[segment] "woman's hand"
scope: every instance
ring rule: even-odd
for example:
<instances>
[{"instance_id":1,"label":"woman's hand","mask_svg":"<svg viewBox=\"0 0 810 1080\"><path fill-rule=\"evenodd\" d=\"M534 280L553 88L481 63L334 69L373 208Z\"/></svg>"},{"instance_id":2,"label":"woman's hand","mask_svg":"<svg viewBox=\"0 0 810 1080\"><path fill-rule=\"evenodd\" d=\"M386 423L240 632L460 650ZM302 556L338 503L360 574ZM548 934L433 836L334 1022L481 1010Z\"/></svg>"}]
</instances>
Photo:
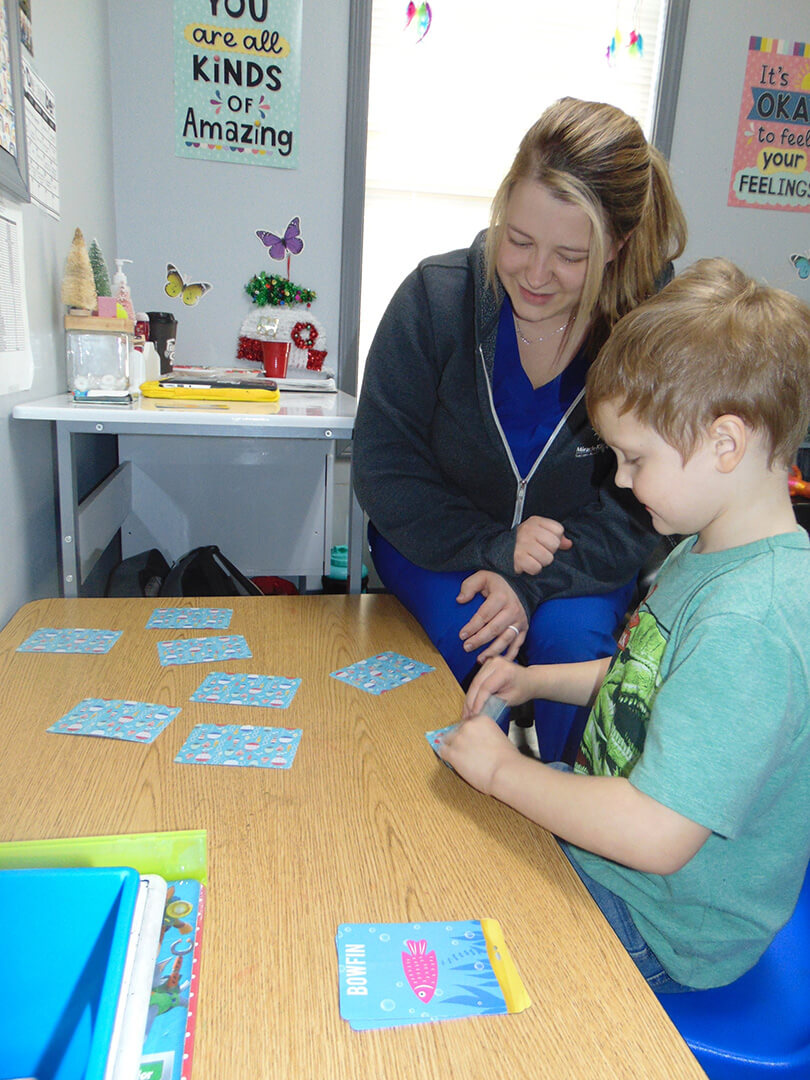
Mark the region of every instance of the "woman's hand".
<instances>
[{"instance_id":1,"label":"woman's hand","mask_svg":"<svg viewBox=\"0 0 810 1080\"><path fill-rule=\"evenodd\" d=\"M460 591L456 599L458 603L467 603L480 592L485 598L477 612L461 630L460 635L466 651L472 651L489 644L488 648L478 656L478 662L483 663L486 659L502 654L511 661L516 656L528 629L528 619L522 604L514 591L504 578L495 572L481 570L471 575L462 582Z\"/></svg>"},{"instance_id":2,"label":"woman's hand","mask_svg":"<svg viewBox=\"0 0 810 1080\"><path fill-rule=\"evenodd\" d=\"M521 523L517 529L513 560L515 572L536 575L546 566L550 565L557 551L571 549L572 541L565 535L563 525L555 520L538 516L531 516Z\"/></svg>"},{"instance_id":3,"label":"woman's hand","mask_svg":"<svg viewBox=\"0 0 810 1080\"><path fill-rule=\"evenodd\" d=\"M496 695L505 701L509 706L520 704L534 697L531 670L501 657L496 657L486 661L471 683L466 696L462 716L466 719L481 712L488 698L492 695Z\"/></svg>"}]
</instances>

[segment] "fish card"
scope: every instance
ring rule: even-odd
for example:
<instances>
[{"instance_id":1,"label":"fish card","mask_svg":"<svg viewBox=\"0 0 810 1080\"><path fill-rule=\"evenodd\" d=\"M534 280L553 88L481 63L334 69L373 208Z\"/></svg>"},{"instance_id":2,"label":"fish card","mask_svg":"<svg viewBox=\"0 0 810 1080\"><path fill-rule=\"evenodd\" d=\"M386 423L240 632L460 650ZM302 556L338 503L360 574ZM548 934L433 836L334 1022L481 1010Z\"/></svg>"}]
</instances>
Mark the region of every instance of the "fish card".
<instances>
[{"instance_id":1,"label":"fish card","mask_svg":"<svg viewBox=\"0 0 810 1080\"><path fill-rule=\"evenodd\" d=\"M295 679L251 674L211 672L192 695L190 700L210 703L279 708L288 708L301 682L301 678Z\"/></svg>"},{"instance_id":2,"label":"fish card","mask_svg":"<svg viewBox=\"0 0 810 1080\"><path fill-rule=\"evenodd\" d=\"M228 629L233 613L232 609L198 608L159 608L154 610L147 623L146 628L207 628Z\"/></svg>"},{"instance_id":3,"label":"fish card","mask_svg":"<svg viewBox=\"0 0 810 1080\"><path fill-rule=\"evenodd\" d=\"M80 702L47 730L52 733L75 734L109 738L150 744L164 728L181 712L180 708L126 700L91 698Z\"/></svg>"},{"instance_id":4,"label":"fish card","mask_svg":"<svg viewBox=\"0 0 810 1080\"><path fill-rule=\"evenodd\" d=\"M331 677L349 684L371 694L379 694L403 685L434 669L430 666L391 651L387 651L330 673Z\"/></svg>"},{"instance_id":5,"label":"fish card","mask_svg":"<svg viewBox=\"0 0 810 1080\"><path fill-rule=\"evenodd\" d=\"M251 658L252 654L243 635L224 635L224 636L164 641L157 643L158 655L161 665L166 666L247 658Z\"/></svg>"},{"instance_id":6,"label":"fish card","mask_svg":"<svg viewBox=\"0 0 810 1080\"><path fill-rule=\"evenodd\" d=\"M78 628L41 628L36 631L18 647L16 651L26 652L103 654L109 652L121 635L122 631Z\"/></svg>"},{"instance_id":7,"label":"fish card","mask_svg":"<svg viewBox=\"0 0 810 1080\"><path fill-rule=\"evenodd\" d=\"M205 724L194 727L174 760L178 763L289 769L292 765L302 734L302 730L277 727L270 727Z\"/></svg>"},{"instance_id":8,"label":"fish card","mask_svg":"<svg viewBox=\"0 0 810 1080\"><path fill-rule=\"evenodd\" d=\"M492 919L439 922L383 924L340 924L337 937L340 1013L354 1030L366 1030L482 1015L503 1014L524 1011L531 1003L508 951L498 922Z\"/></svg>"}]
</instances>

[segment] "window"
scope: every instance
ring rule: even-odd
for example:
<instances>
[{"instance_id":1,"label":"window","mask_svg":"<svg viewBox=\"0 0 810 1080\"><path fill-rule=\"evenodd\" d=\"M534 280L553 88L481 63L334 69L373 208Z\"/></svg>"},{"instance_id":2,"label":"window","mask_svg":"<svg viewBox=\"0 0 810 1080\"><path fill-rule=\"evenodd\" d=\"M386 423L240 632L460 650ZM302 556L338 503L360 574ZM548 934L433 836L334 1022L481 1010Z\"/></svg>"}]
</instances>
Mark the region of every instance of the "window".
<instances>
[{"instance_id":1,"label":"window","mask_svg":"<svg viewBox=\"0 0 810 1080\"><path fill-rule=\"evenodd\" d=\"M432 0L432 21L421 41L415 17L408 26L404 0L355 0L355 8L363 8L368 56L367 128L356 136L365 166L363 206L351 232L344 213L344 238L362 233L361 295L355 331L345 334L343 319L352 312L341 307L341 338L357 344L359 388L363 362L379 319L400 281L425 256L469 245L476 233L487 226L490 202L517 149L521 137L548 104L565 95L608 101L637 117L649 138L656 128L658 100L674 109L680 54L662 62L664 40L671 44L667 7L681 11L680 40L685 22L685 2L658 0L572 0L567 4L548 5L534 0ZM676 71L664 101L660 77L667 65ZM347 200L357 198L350 188L349 148L347 144ZM342 349L348 367L354 360ZM343 384L352 390L351 376Z\"/></svg>"}]
</instances>

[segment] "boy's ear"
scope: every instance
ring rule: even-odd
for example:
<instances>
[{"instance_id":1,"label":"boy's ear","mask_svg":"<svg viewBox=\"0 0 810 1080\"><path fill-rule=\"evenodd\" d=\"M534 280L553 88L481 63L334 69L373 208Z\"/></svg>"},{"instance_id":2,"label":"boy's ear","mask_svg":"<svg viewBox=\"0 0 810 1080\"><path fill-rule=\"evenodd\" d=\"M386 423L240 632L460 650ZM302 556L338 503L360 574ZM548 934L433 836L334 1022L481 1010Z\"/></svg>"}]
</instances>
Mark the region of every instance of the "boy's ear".
<instances>
[{"instance_id":1,"label":"boy's ear","mask_svg":"<svg viewBox=\"0 0 810 1080\"><path fill-rule=\"evenodd\" d=\"M746 425L741 418L733 414L724 414L714 420L709 429L709 437L713 447L716 466L721 473L731 473L738 465L744 456L747 447L749 431Z\"/></svg>"}]
</instances>

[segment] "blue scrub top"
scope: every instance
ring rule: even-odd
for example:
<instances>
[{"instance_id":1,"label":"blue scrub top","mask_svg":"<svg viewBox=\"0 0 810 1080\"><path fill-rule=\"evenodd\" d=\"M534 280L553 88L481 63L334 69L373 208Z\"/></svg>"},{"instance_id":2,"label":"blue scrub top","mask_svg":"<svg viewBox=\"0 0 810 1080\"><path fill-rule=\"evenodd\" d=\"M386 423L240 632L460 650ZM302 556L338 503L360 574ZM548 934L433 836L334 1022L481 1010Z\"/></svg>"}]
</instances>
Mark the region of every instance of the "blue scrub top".
<instances>
[{"instance_id":1,"label":"blue scrub top","mask_svg":"<svg viewBox=\"0 0 810 1080\"><path fill-rule=\"evenodd\" d=\"M557 425L584 386L588 366L584 348L579 351L564 370L551 382L534 389L521 364L511 302L507 296L502 305L497 334L493 373L493 396L496 412L521 477L528 474Z\"/></svg>"}]
</instances>

